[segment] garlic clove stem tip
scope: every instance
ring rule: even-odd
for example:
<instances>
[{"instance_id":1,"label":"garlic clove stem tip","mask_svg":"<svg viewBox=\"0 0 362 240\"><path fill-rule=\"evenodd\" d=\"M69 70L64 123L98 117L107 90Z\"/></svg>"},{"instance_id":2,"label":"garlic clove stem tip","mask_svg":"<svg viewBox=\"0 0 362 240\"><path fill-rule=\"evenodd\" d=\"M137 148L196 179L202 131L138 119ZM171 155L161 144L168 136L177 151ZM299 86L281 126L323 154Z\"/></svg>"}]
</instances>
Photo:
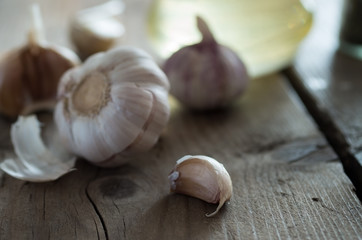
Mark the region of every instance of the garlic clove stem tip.
<instances>
[{"instance_id":1,"label":"garlic clove stem tip","mask_svg":"<svg viewBox=\"0 0 362 240\"><path fill-rule=\"evenodd\" d=\"M216 43L214 36L205 20L200 16L197 16L196 18L196 22L198 30L199 30L202 35L202 42L206 42L211 43L209 42L214 42Z\"/></svg>"}]
</instances>

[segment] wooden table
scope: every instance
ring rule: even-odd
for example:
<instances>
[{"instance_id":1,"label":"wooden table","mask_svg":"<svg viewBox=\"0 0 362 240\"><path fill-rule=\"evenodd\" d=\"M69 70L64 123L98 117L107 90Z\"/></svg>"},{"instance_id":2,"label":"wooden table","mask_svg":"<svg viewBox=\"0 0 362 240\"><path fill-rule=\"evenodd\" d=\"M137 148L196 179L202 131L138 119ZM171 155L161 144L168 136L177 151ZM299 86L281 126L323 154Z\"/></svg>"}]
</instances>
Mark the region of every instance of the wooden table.
<instances>
[{"instance_id":1,"label":"wooden table","mask_svg":"<svg viewBox=\"0 0 362 240\"><path fill-rule=\"evenodd\" d=\"M281 72L253 80L245 95L228 111L200 114L191 113L180 107L174 108L168 125L159 142L146 157L115 169L101 169L79 159L74 171L54 182L42 183L31 183L15 179L1 172L0 177L0 239L221 239L362 239L362 172L361 168L362 150L362 63L338 52L338 26L342 0L318 0L313 29L301 46L293 66ZM202 154L211 156L221 161L229 171L234 185L234 194L230 202L214 218L206 218L205 214L214 210L216 206L190 197L169 193L167 176L178 158L187 154ZM0 52L23 43L27 25L25 0L2 0L0 4ZM98 1L45 1L40 1L43 7L48 39L55 43L70 46L66 34L66 19L76 11ZM0 156L2 160L11 150L9 131L11 122L0 117ZM133 0L132 4L142 6L142 0Z\"/></svg>"}]
</instances>

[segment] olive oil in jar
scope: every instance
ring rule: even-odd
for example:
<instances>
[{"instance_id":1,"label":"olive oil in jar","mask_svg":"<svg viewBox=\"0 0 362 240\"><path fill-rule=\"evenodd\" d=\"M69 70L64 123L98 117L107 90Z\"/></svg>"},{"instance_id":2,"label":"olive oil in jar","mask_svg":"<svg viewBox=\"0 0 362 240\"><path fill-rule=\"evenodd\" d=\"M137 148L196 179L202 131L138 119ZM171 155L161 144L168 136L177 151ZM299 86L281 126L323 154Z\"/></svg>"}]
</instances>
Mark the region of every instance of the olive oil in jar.
<instances>
[{"instance_id":1,"label":"olive oil in jar","mask_svg":"<svg viewBox=\"0 0 362 240\"><path fill-rule=\"evenodd\" d=\"M226 45L238 52L248 67L251 76L256 77L281 69L291 62L300 42L307 34L312 24L312 14L302 0L246 0L154 0L148 20L148 33L151 44L161 57L166 58L183 46L193 44L200 41L200 35L197 30L196 23L196 15L200 16L207 21L210 27L219 43Z\"/></svg>"}]
</instances>

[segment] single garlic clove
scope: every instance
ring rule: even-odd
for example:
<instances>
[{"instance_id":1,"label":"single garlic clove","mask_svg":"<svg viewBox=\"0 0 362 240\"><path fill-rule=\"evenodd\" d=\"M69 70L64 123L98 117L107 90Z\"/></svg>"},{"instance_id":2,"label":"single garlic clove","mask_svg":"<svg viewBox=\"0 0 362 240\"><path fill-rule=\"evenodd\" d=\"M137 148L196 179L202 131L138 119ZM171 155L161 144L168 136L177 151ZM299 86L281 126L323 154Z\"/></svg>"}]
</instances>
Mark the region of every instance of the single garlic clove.
<instances>
[{"instance_id":1,"label":"single garlic clove","mask_svg":"<svg viewBox=\"0 0 362 240\"><path fill-rule=\"evenodd\" d=\"M95 53L108 50L116 44L124 34L125 30L123 25L120 21L119 17L122 13L124 9L124 3L119 0L111 0L101 5L80 11L75 16L71 22L70 27L70 36L72 41L82 58L86 58Z\"/></svg>"},{"instance_id":2,"label":"single garlic clove","mask_svg":"<svg viewBox=\"0 0 362 240\"><path fill-rule=\"evenodd\" d=\"M168 99L169 84L166 76L149 55L139 49L124 46L106 52L93 55L81 66L75 68L65 73L59 85L58 91L59 101L55 110L55 119L60 133L70 151L99 166L114 166L123 164L126 160L121 157L132 153L149 150L157 141L169 118L170 110Z\"/></svg>"},{"instance_id":3,"label":"single garlic clove","mask_svg":"<svg viewBox=\"0 0 362 240\"><path fill-rule=\"evenodd\" d=\"M229 48L220 44L216 41L206 23L202 18L197 17L197 26L203 37L200 43L184 47L177 51L165 62L164 67L165 72L169 79L171 86L170 92L182 103L189 108L199 110L210 110L225 107L231 103L243 93L247 86L249 79L245 65L237 54Z\"/></svg>"},{"instance_id":4,"label":"single garlic clove","mask_svg":"<svg viewBox=\"0 0 362 240\"><path fill-rule=\"evenodd\" d=\"M0 58L0 112L10 117L16 117L20 114L27 114L36 110L52 108L55 104L58 84L61 77L64 72L73 67L79 63L79 59L71 50L61 47L48 44L43 37L40 11L38 5L33 5L32 9L34 26L30 31L29 36L28 43L24 46L18 49L11 51Z\"/></svg>"},{"instance_id":5,"label":"single garlic clove","mask_svg":"<svg viewBox=\"0 0 362 240\"><path fill-rule=\"evenodd\" d=\"M214 216L227 200L228 201L232 195L232 182L230 177L223 165L214 159L206 156L199 155L193 156L187 155L178 160L175 167L169 175L168 177L170 182L171 191L191 196L205 201L209 203L218 203L217 209L212 213L205 215L208 217Z\"/></svg>"}]
</instances>

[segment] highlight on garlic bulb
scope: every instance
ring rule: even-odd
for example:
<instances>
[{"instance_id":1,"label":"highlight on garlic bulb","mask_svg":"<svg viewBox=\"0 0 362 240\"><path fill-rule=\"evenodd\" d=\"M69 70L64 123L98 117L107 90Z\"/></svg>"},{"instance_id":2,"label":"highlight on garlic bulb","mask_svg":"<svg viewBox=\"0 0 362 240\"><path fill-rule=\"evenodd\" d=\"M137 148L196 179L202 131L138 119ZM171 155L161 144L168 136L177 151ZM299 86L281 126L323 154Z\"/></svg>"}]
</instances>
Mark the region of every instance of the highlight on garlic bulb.
<instances>
[{"instance_id":1,"label":"highlight on garlic bulb","mask_svg":"<svg viewBox=\"0 0 362 240\"><path fill-rule=\"evenodd\" d=\"M72 41L82 58L86 58L95 53L108 50L116 44L124 34L125 30L123 25L120 21L119 17L122 13L124 9L124 3L120 0L112 0L100 5L87 9L81 11L76 14L70 24L70 36Z\"/></svg>"},{"instance_id":2,"label":"highlight on garlic bulb","mask_svg":"<svg viewBox=\"0 0 362 240\"><path fill-rule=\"evenodd\" d=\"M197 17L197 26L202 35L202 40L200 43L184 47L173 54L165 63L164 70L169 79L171 86L170 92L182 103L190 108L200 110L207 110L224 107L230 103L243 93L249 80L246 67L242 61L234 51L227 47L217 43L206 23L202 18Z\"/></svg>"},{"instance_id":3,"label":"highlight on garlic bulb","mask_svg":"<svg viewBox=\"0 0 362 240\"><path fill-rule=\"evenodd\" d=\"M192 155L187 155L177 160L176 165L168 177L169 178L171 191L191 196L205 201L209 203L218 203L217 209L212 213L205 215L208 217L214 216L220 209L226 201L230 200L232 193L232 182L230 177L223 165L211 157L200 155L190 156Z\"/></svg>"},{"instance_id":4,"label":"highlight on garlic bulb","mask_svg":"<svg viewBox=\"0 0 362 240\"><path fill-rule=\"evenodd\" d=\"M3 55L0 61L0 112L10 117L15 117L21 114L26 114L44 108L48 109L54 107L58 83L62 75L65 71L79 63L79 59L71 50L58 46L48 44L44 39L42 21L38 5L32 5L33 26L29 33L28 41L26 45L18 49L13 50Z\"/></svg>"},{"instance_id":5,"label":"highlight on garlic bulb","mask_svg":"<svg viewBox=\"0 0 362 240\"><path fill-rule=\"evenodd\" d=\"M168 99L169 83L166 76L150 56L140 49L123 46L104 53L99 53L92 56L81 66L72 69L65 73L60 83L58 91L59 100L55 110L55 120L58 127L59 133L66 143L70 151L84 158L97 165L104 166L114 166L122 164L126 161L123 156L136 152L148 150L156 143L169 118L170 110Z\"/></svg>"}]
</instances>

